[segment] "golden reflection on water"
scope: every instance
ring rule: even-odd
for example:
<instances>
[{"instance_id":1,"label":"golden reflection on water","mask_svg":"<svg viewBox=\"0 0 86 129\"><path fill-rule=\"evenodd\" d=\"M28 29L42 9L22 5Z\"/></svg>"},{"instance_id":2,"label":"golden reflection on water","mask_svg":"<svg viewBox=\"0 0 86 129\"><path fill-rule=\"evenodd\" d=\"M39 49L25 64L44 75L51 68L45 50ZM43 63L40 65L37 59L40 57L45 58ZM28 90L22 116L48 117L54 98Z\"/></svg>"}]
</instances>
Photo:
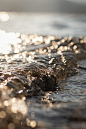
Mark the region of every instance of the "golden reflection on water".
<instances>
[{"instance_id":1,"label":"golden reflection on water","mask_svg":"<svg viewBox=\"0 0 86 129\"><path fill-rule=\"evenodd\" d=\"M15 49L14 52L19 52L20 47L19 43L21 43L21 39L19 37L18 39L19 33L14 33L12 32L8 33L4 32L6 31L0 30L0 53L3 54L9 54L12 50L13 45Z\"/></svg>"},{"instance_id":2,"label":"golden reflection on water","mask_svg":"<svg viewBox=\"0 0 86 129\"><path fill-rule=\"evenodd\" d=\"M0 50L1 54L7 54L9 54L13 49L13 53L20 53L18 54L13 54L12 58L10 55L5 55L4 57L2 55L0 56L4 58L9 61L6 62L12 64L12 62L10 61L14 60L14 64L16 59L21 59L23 58L24 60L27 58L28 58L27 60L29 63L34 61L34 56L36 53L37 52L41 54L42 53L47 55L47 53L49 57L50 56L52 55L52 50L57 49L56 53L54 54L58 54L61 56L56 55L58 57L57 59L59 59L59 57L61 57L62 65L62 66L66 64L67 57L64 54L63 56L63 52L68 51L66 50L71 50L71 45L75 44L72 42L68 44L70 45L68 46L60 46L59 48L60 42L55 43L55 41L53 41L52 45L47 47L47 50L46 47L44 48L45 49L39 47L39 49L37 48L35 52L30 50L30 52L27 52L29 48L30 47L32 47L35 43L35 48L38 45L42 44L41 47L42 47L43 44L42 43L44 40L45 44L47 44L51 43L50 40L54 40L55 37L52 36L47 38L44 38L41 36L34 35L30 36L24 34L20 35L20 33L6 33L6 32L1 30L0 33L1 37L0 38ZM6 112L2 110L0 113L0 118L2 119L6 117L7 115L7 113L15 114L16 116L14 120L13 118L14 123L17 123L18 120L22 120L22 117L26 115L30 109L30 102L28 102L26 106L26 102L25 104L26 97L24 97L21 99L16 98L14 97L9 99L9 95L10 95L12 91L5 88L5 82L7 85L7 81L11 81L9 77L8 80L6 80L2 83L0 85L0 90L3 90L2 95L3 100L0 104L0 108L4 106L6 108L7 108ZM53 98L52 94L51 97L49 93L41 99L41 103L44 104L48 104L47 112L50 112L50 109L53 108L53 102L55 96L56 98L56 94ZM37 121L33 119L27 118L26 121L27 126L30 126L31 128L35 128L38 126L44 126L42 122L37 122ZM35 69L36 68L40 65L35 66L34 67L34 63L33 62L30 66L26 66L25 68L26 72L30 67ZM15 129L15 124L11 123L8 124L8 129ZM49 77L50 72L52 72L52 68L48 66L47 73ZM48 61L49 65L52 64L55 58L53 57ZM31 112L31 118L35 118L36 116L35 112ZM6 75L8 76L12 74L10 72L6 72L5 74L4 72L4 78ZM77 47L78 46L74 45L74 47L72 47L75 52L77 51ZM59 74L59 72L61 67L59 66L57 66L56 69ZM59 109L62 105L58 103L56 107L57 108ZM17 93L22 93L23 90L21 90ZM24 47L28 49L24 49L24 51L21 51ZM63 38L62 42L63 44L65 40ZM71 68L70 66L71 62L68 65L69 68ZM66 126L63 126L64 129L66 129ZM28 81L29 80L29 76L27 76ZM57 61L53 64L56 65ZM82 124L82 127L84 127L84 124ZM17 60L20 62L21 62L21 60ZM21 69L20 67L19 71L19 73ZM18 84L20 87L20 83L18 83ZM46 68L44 65L43 68ZM60 75L62 74L60 71ZM30 78L33 80L34 76L33 78ZM21 115L17 114L20 113ZM76 61L74 60L73 60L74 62ZM73 67L75 65L74 63ZM22 83L24 82L22 81L21 81ZM29 84L30 86L32 85L30 84ZM15 70L17 69L16 67ZM72 59L71 57L70 59ZM68 61L70 61L69 59ZM14 67L13 65L12 67ZM41 69L40 71L42 71ZM19 78L18 80L20 80ZM30 81L29 83L31 83ZM50 115L52 115L51 113ZM35 64L36 65L36 62ZM42 69L42 66L41 67ZM17 80L17 77L16 78Z\"/></svg>"},{"instance_id":3,"label":"golden reflection on water","mask_svg":"<svg viewBox=\"0 0 86 129\"><path fill-rule=\"evenodd\" d=\"M26 122L27 126L30 126L31 128L35 128L37 124L35 120L30 121L29 117L28 119L27 117Z\"/></svg>"},{"instance_id":4,"label":"golden reflection on water","mask_svg":"<svg viewBox=\"0 0 86 129\"><path fill-rule=\"evenodd\" d=\"M30 126L33 128L37 127L36 126L36 121L34 120L30 122Z\"/></svg>"},{"instance_id":5,"label":"golden reflection on water","mask_svg":"<svg viewBox=\"0 0 86 129\"><path fill-rule=\"evenodd\" d=\"M0 118L5 118L6 116L6 112L5 111L1 111L0 114Z\"/></svg>"},{"instance_id":6,"label":"golden reflection on water","mask_svg":"<svg viewBox=\"0 0 86 129\"><path fill-rule=\"evenodd\" d=\"M8 129L15 129L15 125L13 123L9 123L11 124L8 124Z\"/></svg>"}]
</instances>

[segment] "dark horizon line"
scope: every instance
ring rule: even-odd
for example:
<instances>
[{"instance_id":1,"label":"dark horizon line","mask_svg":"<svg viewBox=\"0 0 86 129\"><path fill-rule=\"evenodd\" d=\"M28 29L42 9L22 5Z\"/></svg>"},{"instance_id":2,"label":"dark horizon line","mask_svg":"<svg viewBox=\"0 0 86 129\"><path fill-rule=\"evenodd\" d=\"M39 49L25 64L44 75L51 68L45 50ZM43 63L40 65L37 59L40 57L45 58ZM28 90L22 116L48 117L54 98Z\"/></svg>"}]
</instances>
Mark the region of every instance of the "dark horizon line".
<instances>
[{"instance_id":1,"label":"dark horizon line","mask_svg":"<svg viewBox=\"0 0 86 129\"><path fill-rule=\"evenodd\" d=\"M0 0L1 1L0 4L0 11L7 12L59 12L57 13L61 12L64 13L62 12L67 13L86 13L86 3L85 5L81 5L76 3L72 3L71 1L55 0L46 0L48 1L44 0L43 1L37 0L34 1L34 2L31 0L21 0L21 2L17 1L8 0L8 1L3 0L3 1Z\"/></svg>"}]
</instances>

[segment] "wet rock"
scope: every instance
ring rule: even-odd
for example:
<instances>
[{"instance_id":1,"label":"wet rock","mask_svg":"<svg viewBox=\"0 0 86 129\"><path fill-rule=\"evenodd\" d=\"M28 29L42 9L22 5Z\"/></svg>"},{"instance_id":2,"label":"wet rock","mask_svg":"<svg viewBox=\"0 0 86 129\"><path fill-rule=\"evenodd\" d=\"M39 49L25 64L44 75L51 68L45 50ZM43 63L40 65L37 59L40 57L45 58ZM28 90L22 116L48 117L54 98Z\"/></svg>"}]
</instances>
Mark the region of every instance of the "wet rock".
<instances>
[{"instance_id":1,"label":"wet rock","mask_svg":"<svg viewBox=\"0 0 86 129\"><path fill-rule=\"evenodd\" d=\"M48 109L47 113L49 113L50 108L51 105L52 108L52 103L56 103L57 102L56 106L56 110L58 110L57 114L59 114L62 110L62 115L66 120L70 121L85 121L86 119L80 119L80 116L77 117L77 116L72 117L72 114L69 117L70 109L67 114L67 112L65 112L69 109L65 109L62 104L62 106L60 104L63 98L65 102L65 97L63 93L61 99L53 94L58 94L58 92L51 94L49 91L56 91L57 89L62 92L62 85L59 86L60 82L70 76L77 74L77 70L78 66L77 60L80 59L86 58L86 40L84 37L80 38L72 37L68 37L60 38L53 36L42 37L35 35L30 36L26 35L23 35L18 38L21 38L22 42L23 43L17 43L16 46L20 45L19 50L18 48L18 53L14 54L16 52L14 51L13 55L10 51L8 55L3 55L2 59L0 61L0 66L1 70L0 72L0 123L2 123L0 127L3 129L6 129L11 122L11 126L16 129L23 128L21 124L22 119L24 119L24 115L26 115L22 113L29 113L27 109L24 101L27 97L29 102L33 100L30 100L37 97L36 102L40 103L49 104L47 109ZM15 46L11 44L15 51L16 47ZM85 66L84 68L80 66L79 67L80 69L84 69L85 71ZM4 113L4 118L5 119L1 118L3 115L1 115L3 113ZM49 119L54 118L52 117L46 117ZM81 80L79 80L80 82L80 86L81 84ZM44 94L46 94L47 91L48 96ZM37 95L38 95L40 99L38 99ZM53 111L51 112L53 117ZM83 91L84 95L86 92ZM54 99L55 96L57 100ZM30 126L26 128L31 128ZM74 113L74 109L73 111L72 113ZM58 116L58 120L59 122L59 118ZM74 92L74 88L73 91L71 92ZM28 40L28 42L25 41ZM30 117L32 117L31 114ZM82 108L82 103L81 106Z\"/></svg>"},{"instance_id":2,"label":"wet rock","mask_svg":"<svg viewBox=\"0 0 86 129\"><path fill-rule=\"evenodd\" d=\"M4 72L2 71L0 75L1 76L0 81L0 82L5 84L6 85L10 88L13 88L15 92L15 94L19 95L32 96L40 95L44 94L44 91L55 91L58 86L58 82L65 79L70 76L77 74L77 69L78 65L77 60L79 59L86 58L86 45L85 38L67 37L61 38L53 36L42 37L38 36L37 35L33 36L24 35L24 38L22 43L24 46L25 48L25 44L27 49L22 49L18 55L11 55L7 57L9 61L8 62L8 63L11 67L13 63L13 71L8 65L9 72ZM25 43L25 40L30 38L29 43L30 44ZM23 60L27 60L27 61L24 65ZM12 64L9 64L10 61L13 61ZM40 37L43 40L41 41L40 42ZM25 51L23 50L28 50L27 52L23 52ZM19 37L22 38L22 36ZM1 58L4 59L4 58L5 57ZM30 49L27 48L32 48ZM13 56L15 57L14 59ZM20 54L20 58L19 56ZM18 66L19 64L19 68ZM5 79L5 83L4 81Z\"/></svg>"}]
</instances>

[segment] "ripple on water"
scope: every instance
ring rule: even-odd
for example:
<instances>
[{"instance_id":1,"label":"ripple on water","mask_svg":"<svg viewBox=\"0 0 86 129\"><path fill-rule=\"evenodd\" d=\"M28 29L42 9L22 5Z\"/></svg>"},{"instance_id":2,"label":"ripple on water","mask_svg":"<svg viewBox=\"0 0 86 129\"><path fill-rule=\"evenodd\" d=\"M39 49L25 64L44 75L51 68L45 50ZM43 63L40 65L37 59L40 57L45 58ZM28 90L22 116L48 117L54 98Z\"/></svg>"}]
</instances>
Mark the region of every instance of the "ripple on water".
<instances>
[{"instance_id":1,"label":"ripple on water","mask_svg":"<svg viewBox=\"0 0 86 129\"><path fill-rule=\"evenodd\" d=\"M1 95L0 104L1 109L0 116L3 128L6 128L7 125L9 129L12 128L20 128L24 126L26 128L53 128L53 127L61 129L66 129L64 128L70 129L70 127L73 129L81 129L86 126L85 107L86 109L86 87L85 89L86 81L86 71L83 67L85 68L86 60L82 60L77 63L77 59L84 59L86 54L85 46L86 46L86 37L75 38L77 37L67 37L61 38L63 37L49 36L44 37L37 35L30 35L24 34L22 35L14 33L7 33L3 31L1 33L5 37L6 35L6 40L1 37L1 41L5 44L1 44L0 67L1 68L0 75L0 91ZM7 36L8 38L10 40L7 40ZM24 120L21 122L22 118ZM9 115L12 114L12 116ZM4 122L3 120L4 117Z\"/></svg>"}]
</instances>

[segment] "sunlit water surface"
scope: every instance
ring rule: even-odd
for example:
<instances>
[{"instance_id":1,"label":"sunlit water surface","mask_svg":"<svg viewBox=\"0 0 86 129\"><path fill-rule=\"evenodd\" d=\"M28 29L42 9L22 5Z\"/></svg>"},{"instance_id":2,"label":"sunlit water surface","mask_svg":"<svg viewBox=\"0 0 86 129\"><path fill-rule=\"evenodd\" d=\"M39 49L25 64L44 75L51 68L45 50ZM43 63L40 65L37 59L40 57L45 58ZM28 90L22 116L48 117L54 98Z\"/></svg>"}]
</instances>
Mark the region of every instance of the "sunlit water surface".
<instances>
[{"instance_id":1,"label":"sunlit water surface","mask_svg":"<svg viewBox=\"0 0 86 129\"><path fill-rule=\"evenodd\" d=\"M41 35L51 35L68 36L68 35L81 36L81 35L85 36L86 28L86 14L69 14L63 13L64 14L49 13L7 13L1 12L0 15L0 29L4 30L8 32L15 32L26 33L30 34L37 33Z\"/></svg>"},{"instance_id":2,"label":"sunlit water surface","mask_svg":"<svg viewBox=\"0 0 86 129\"><path fill-rule=\"evenodd\" d=\"M12 67L16 67L18 64L8 66L9 62L13 62L11 61L17 59L19 60L24 59L24 63L26 57L25 52L32 50L35 47L31 48L27 48L27 43L31 39L29 39L23 35L23 33L32 34L36 33L42 35L46 35L67 36L71 35L76 36L86 36L86 15L80 14L59 14L29 13L2 13L1 11L0 16L0 30L1 28L0 35L0 66L1 70L11 69ZM48 129L54 129L52 128L59 129L85 129L86 127L86 70L82 69L84 70L78 69L78 74L74 76L68 78L64 81L60 83L59 84L60 89L59 91L51 92L46 93L45 97L42 98L41 96L28 99L26 101L28 108L28 113L26 117L27 125L32 128L34 128L38 125L41 129L43 128ZM81 60L83 61L79 61L80 66L84 67L86 68L86 60ZM40 36L38 40L41 42L43 41L42 37ZM13 54L13 59L9 58L9 54ZM26 40L23 44L21 46L22 40ZM19 38L20 34L21 32L22 34L21 39ZM28 61L32 60L29 56ZM8 61L6 65L5 59ZM5 33L8 32L10 33Z\"/></svg>"}]
</instances>

